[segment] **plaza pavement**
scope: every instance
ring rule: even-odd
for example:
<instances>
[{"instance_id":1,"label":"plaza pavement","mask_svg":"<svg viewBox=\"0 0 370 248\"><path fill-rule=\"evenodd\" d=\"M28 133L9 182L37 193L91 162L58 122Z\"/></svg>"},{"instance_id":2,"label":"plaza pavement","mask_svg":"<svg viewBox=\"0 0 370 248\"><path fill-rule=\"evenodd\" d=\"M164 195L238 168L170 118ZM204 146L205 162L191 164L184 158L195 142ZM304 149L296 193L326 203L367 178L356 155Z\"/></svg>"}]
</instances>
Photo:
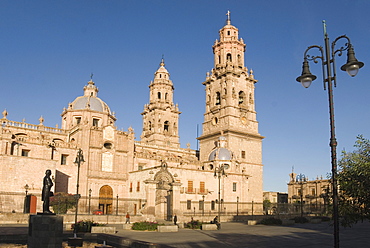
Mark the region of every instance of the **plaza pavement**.
<instances>
[{"instance_id":1,"label":"plaza pavement","mask_svg":"<svg viewBox=\"0 0 370 248\"><path fill-rule=\"evenodd\" d=\"M221 230L215 231L208 231L184 229L179 229L179 232L175 233L141 232L142 231L120 230L116 235L132 239L167 245L172 247L185 248L210 247L214 248L225 247L246 247L250 248L285 247L333 247L333 228L329 223L311 224L296 224L292 226L276 226L254 225L250 226L240 223L223 223ZM364 247L370 247L370 223L360 223L351 228L340 228L340 247L349 247L353 248Z\"/></svg>"},{"instance_id":2,"label":"plaza pavement","mask_svg":"<svg viewBox=\"0 0 370 248\"><path fill-rule=\"evenodd\" d=\"M296 247L316 247L320 248L333 247L333 227L329 223L311 224L296 224L292 226L275 226L255 225L249 226L245 224L232 222L234 223L222 223L222 230L212 231L208 231L184 229L179 229L179 232L169 233L165 233L142 231L125 230L118 228L115 235L125 239L142 241L169 247L188 248L203 248L210 247L215 248L230 247L265 248ZM370 247L370 222L357 224L351 228L340 228L340 247L346 248ZM28 230L26 226L22 226L0 225L0 236L22 233ZM107 240L108 245L110 240Z\"/></svg>"}]
</instances>

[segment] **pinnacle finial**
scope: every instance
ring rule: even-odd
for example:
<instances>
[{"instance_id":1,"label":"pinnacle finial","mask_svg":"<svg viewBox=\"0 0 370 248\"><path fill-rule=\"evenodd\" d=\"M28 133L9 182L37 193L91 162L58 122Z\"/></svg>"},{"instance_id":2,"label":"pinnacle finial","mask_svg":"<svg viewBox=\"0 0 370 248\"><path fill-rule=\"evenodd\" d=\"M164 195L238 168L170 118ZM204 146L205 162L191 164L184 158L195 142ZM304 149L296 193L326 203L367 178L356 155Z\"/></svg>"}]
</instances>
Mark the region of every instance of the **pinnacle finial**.
<instances>
[{"instance_id":1,"label":"pinnacle finial","mask_svg":"<svg viewBox=\"0 0 370 248\"><path fill-rule=\"evenodd\" d=\"M43 116L40 116L39 121L39 125L43 125L44 120Z\"/></svg>"},{"instance_id":2,"label":"pinnacle finial","mask_svg":"<svg viewBox=\"0 0 370 248\"><path fill-rule=\"evenodd\" d=\"M90 75L90 81L88 83L90 86L91 84L94 85L94 83L92 79L94 74L92 72Z\"/></svg>"},{"instance_id":3,"label":"pinnacle finial","mask_svg":"<svg viewBox=\"0 0 370 248\"><path fill-rule=\"evenodd\" d=\"M162 53L162 57L161 61L160 66L165 66L164 59L164 55Z\"/></svg>"},{"instance_id":4,"label":"pinnacle finial","mask_svg":"<svg viewBox=\"0 0 370 248\"><path fill-rule=\"evenodd\" d=\"M228 10L226 14L227 16L227 25L230 25L231 24L230 15L230 11Z\"/></svg>"},{"instance_id":5,"label":"pinnacle finial","mask_svg":"<svg viewBox=\"0 0 370 248\"><path fill-rule=\"evenodd\" d=\"M5 108L3 112L2 111L3 119L6 119L8 114L7 110Z\"/></svg>"}]
</instances>

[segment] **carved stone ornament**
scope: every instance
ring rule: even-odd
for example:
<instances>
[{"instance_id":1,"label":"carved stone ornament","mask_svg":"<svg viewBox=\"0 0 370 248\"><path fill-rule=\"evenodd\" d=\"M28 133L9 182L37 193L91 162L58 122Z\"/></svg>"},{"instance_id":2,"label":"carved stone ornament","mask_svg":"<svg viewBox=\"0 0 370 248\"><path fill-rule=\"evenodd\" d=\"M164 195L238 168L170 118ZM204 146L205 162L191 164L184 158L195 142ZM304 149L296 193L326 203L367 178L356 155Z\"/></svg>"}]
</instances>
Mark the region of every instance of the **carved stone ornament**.
<instances>
[{"instance_id":1,"label":"carved stone ornament","mask_svg":"<svg viewBox=\"0 0 370 248\"><path fill-rule=\"evenodd\" d=\"M172 186L171 184L174 182L174 179L170 172L168 172L167 168L167 164L166 162L162 162L160 171L155 174L154 179L156 181L158 181L157 185L157 189L164 190L170 190Z\"/></svg>"},{"instance_id":2,"label":"carved stone ornament","mask_svg":"<svg viewBox=\"0 0 370 248\"><path fill-rule=\"evenodd\" d=\"M3 119L7 119L6 118L8 114L8 111L7 113L6 109L2 112L3 118Z\"/></svg>"}]
</instances>

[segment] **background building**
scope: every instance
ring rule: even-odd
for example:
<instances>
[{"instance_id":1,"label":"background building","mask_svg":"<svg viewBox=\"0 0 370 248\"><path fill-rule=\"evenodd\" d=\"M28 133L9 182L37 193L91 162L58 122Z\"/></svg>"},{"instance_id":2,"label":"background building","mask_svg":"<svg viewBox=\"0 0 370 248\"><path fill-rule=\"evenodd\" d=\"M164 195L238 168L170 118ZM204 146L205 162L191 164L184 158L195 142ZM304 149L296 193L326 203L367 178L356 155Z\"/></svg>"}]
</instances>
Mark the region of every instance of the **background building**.
<instances>
[{"instance_id":1,"label":"background building","mask_svg":"<svg viewBox=\"0 0 370 248\"><path fill-rule=\"evenodd\" d=\"M254 89L256 81L252 71L244 66L245 45L243 39L238 37L238 29L232 25L229 14L226 23L219 33L220 37L213 46L214 58L214 67L203 83L205 87L205 110L202 135L198 139L200 143L200 151L180 147L178 130L180 113L178 105L173 102L174 86L171 80L163 59L149 86L149 101L142 112L143 124L140 141L135 141L135 132L131 127L126 131L118 130L115 125L116 117L105 102L98 97L98 89L92 79L83 87L83 94L68 104L61 114L62 122L61 128L44 127L42 116L38 125L8 120L7 110L3 112L0 129L0 212L22 212L24 208L24 195L31 194L37 197L37 202L33 203L38 212L42 209L41 198L42 179L47 168L52 171L55 192L75 193L79 174L79 211L90 213L95 209L99 209L105 214L122 214L127 212L144 218L171 219L173 214L180 216L195 215L206 215L213 216L220 212L224 215L251 214L252 208L255 214L262 213L262 141L263 137L258 133L258 123L256 119ZM78 149L83 151L84 159L79 172L74 162Z\"/></svg>"},{"instance_id":2,"label":"background building","mask_svg":"<svg viewBox=\"0 0 370 248\"><path fill-rule=\"evenodd\" d=\"M318 214L326 212L329 202L329 198L331 198L331 184L329 179L325 179L317 177L316 180L309 180L302 174L297 175L297 174L293 172L289 174L290 178L288 185L288 203L290 203L302 206L304 213L316 213Z\"/></svg>"}]
</instances>

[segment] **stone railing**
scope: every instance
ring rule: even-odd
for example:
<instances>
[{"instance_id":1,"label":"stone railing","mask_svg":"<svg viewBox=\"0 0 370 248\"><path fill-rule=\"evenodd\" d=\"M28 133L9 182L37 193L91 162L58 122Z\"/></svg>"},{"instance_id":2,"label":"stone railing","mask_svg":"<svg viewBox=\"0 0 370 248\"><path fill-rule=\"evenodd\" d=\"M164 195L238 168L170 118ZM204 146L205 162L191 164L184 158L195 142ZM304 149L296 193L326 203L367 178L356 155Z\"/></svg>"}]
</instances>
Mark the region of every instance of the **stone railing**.
<instances>
[{"instance_id":1,"label":"stone railing","mask_svg":"<svg viewBox=\"0 0 370 248\"><path fill-rule=\"evenodd\" d=\"M58 133L63 134L67 132L63 129L48 127L42 125L38 125L30 124L23 122L19 122L6 120L1 122L2 127L16 127L34 130L43 131L47 132Z\"/></svg>"}]
</instances>

